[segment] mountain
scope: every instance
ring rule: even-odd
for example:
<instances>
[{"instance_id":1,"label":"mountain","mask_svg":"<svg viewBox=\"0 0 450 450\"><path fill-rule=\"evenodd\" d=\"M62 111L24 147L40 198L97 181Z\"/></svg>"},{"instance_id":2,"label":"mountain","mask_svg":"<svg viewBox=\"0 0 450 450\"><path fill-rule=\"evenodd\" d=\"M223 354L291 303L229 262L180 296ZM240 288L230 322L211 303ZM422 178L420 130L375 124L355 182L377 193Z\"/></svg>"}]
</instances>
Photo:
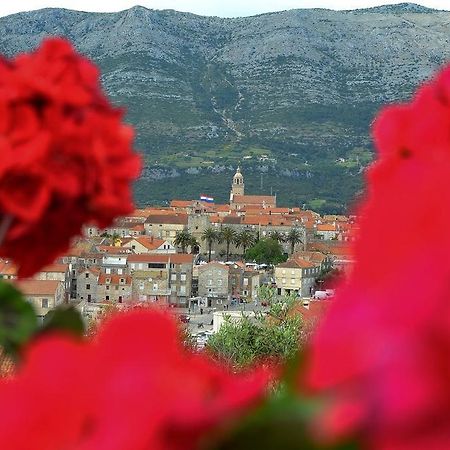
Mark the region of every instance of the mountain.
<instances>
[{"instance_id":1,"label":"mountain","mask_svg":"<svg viewBox=\"0 0 450 450\"><path fill-rule=\"evenodd\" d=\"M362 188L363 171L373 158L370 136L370 125L377 111L386 103L408 99L418 83L427 78L450 57L450 13L405 3L397 5L350 11L311 9L294 10L233 19L200 16L168 10L156 11L137 6L119 13L89 13L58 9L46 9L0 18L0 52L9 55L34 48L46 35L63 35L71 39L79 50L93 58L102 68L102 83L113 101L128 108L127 118L137 129L137 147L145 153L146 168L135 188L138 203L162 203L173 198L197 198L200 193L211 195L221 202L227 199L232 175L237 164L242 162L247 192L276 192L280 204L308 206L322 211L341 212Z\"/></svg>"}]
</instances>

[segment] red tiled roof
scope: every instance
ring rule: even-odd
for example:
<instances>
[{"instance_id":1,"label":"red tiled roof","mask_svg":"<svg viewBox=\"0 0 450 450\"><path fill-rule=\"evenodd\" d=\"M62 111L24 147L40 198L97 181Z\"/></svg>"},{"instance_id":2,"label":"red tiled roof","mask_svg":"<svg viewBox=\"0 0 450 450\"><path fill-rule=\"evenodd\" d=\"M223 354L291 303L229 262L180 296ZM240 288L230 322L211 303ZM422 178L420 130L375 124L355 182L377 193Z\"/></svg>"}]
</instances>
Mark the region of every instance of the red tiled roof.
<instances>
[{"instance_id":1,"label":"red tiled roof","mask_svg":"<svg viewBox=\"0 0 450 450\"><path fill-rule=\"evenodd\" d=\"M18 288L25 295L33 296L48 295L55 295L58 287L63 285L62 281L48 280L40 280L28 279L26 280L15 281L14 283Z\"/></svg>"},{"instance_id":2,"label":"red tiled roof","mask_svg":"<svg viewBox=\"0 0 450 450\"><path fill-rule=\"evenodd\" d=\"M279 264L277 267L286 268L313 268L317 267L317 265L309 261L308 261L301 259L290 259L284 263Z\"/></svg>"},{"instance_id":3,"label":"red tiled roof","mask_svg":"<svg viewBox=\"0 0 450 450\"><path fill-rule=\"evenodd\" d=\"M105 253L115 255L130 254L131 250L128 248L113 246L97 246L98 251L101 253Z\"/></svg>"},{"instance_id":4,"label":"red tiled roof","mask_svg":"<svg viewBox=\"0 0 450 450\"><path fill-rule=\"evenodd\" d=\"M198 270L201 271L207 270L211 268L211 266L219 267L225 270L229 271L230 267L227 265L223 263L215 261L212 261L206 264L203 264L199 266Z\"/></svg>"},{"instance_id":5,"label":"red tiled roof","mask_svg":"<svg viewBox=\"0 0 450 450\"><path fill-rule=\"evenodd\" d=\"M193 202L193 200L172 200L170 203L170 207L175 208L186 208L190 206Z\"/></svg>"},{"instance_id":6,"label":"red tiled roof","mask_svg":"<svg viewBox=\"0 0 450 450\"><path fill-rule=\"evenodd\" d=\"M318 224L317 227L317 231L325 231L323 232L332 231L337 231L336 229L336 225L332 224Z\"/></svg>"},{"instance_id":7,"label":"red tiled roof","mask_svg":"<svg viewBox=\"0 0 450 450\"><path fill-rule=\"evenodd\" d=\"M155 215L151 215L146 219L146 223L153 224L178 224L187 225L188 221L188 214L175 214L171 214Z\"/></svg>"},{"instance_id":8,"label":"red tiled roof","mask_svg":"<svg viewBox=\"0 0 450 450\"><path fill-rule=\"evenodd\" d=\"M240 204L266 204L275 204L276 202L276 197L274 196L269 196L249 195L235 195L233 198L233 203Z\"/></svg>"},{"instance_id":9,"label":"red tiled roof","mask_svg":"<svg viewBox=\"0 0 450 450\"><path fill-rule=\"evenodd\" d=\"M66 273L68 269L68 265L66 264L54 263L50 265L44 267L40 272L49 272Z\"/></svg>"}]
</instances>

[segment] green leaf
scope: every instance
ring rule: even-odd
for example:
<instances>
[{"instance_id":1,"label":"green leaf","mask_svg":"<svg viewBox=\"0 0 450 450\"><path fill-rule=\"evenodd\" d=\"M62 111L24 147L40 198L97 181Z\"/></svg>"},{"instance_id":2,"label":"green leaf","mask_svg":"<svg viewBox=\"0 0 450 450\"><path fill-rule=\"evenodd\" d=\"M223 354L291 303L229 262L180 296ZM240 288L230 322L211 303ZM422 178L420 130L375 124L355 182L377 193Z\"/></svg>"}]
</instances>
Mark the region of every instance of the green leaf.
<instances>
[{"instance_id":1,"label":"green leaf","mask_svg":"<svg viewBox=\"0 0 450 450\"><path fill-rule=\"evenodd\" d=\"M72 306L61 306L52 310L45 316L43 325L40 331L42 333L53 331L66 331L78 337L84 336L85 330L85 326L81 315L77 309Z\"/></svg>"},{"instance_id":2,"label":"green leaf","mask_svg":"<svg viewBox=\"0 0 450 450\"><path fill-rule=\"evenodd\" d=\"M38 325L37 318L32 305L26 301L21 292L12 285L0 280L0 344L6 353L16 358L22 346L27 343L37 330Z\"/></svg>"}]
</instances>

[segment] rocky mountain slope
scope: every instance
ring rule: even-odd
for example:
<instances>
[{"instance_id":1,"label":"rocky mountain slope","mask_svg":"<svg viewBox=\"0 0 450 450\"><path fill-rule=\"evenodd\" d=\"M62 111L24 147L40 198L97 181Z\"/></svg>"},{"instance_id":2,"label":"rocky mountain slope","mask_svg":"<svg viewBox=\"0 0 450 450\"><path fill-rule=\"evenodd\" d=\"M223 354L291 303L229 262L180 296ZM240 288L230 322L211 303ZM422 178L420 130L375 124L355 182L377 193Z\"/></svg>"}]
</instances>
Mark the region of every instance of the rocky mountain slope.
<instances>
[{"instance_id":1,"label":"rocky mountain slope","mask_svg":"<svg viewBox=\"0 0 450 450\"><path fill-rule=\"evenodd\" d=\"M226 199L233 170L239 161L243 163L248 190L257 193L271 189L277 193L280 204L303 204L326 211L341 211L362 187L362 173L372 156L369 128L375 113L383 104L408 98L417 84L428 77L450 57L450 12L437 11L410 4L403 4L353 11L335 11L316 9L295 10L236 19L205 17L172 11L153 11L139 6L117 13L86 13L60 9L47 9L0 18L0 52L10 55L33 48L47 35L63 35L72 40L80 51L93 57L103 70L102 81L111 98L128 109L128 119L138 130L137 146L145 153L146 167L136 187L139 202L163 202L173 197L190 198L204 192L222 201Z\"/></svg>"}]
</instances>

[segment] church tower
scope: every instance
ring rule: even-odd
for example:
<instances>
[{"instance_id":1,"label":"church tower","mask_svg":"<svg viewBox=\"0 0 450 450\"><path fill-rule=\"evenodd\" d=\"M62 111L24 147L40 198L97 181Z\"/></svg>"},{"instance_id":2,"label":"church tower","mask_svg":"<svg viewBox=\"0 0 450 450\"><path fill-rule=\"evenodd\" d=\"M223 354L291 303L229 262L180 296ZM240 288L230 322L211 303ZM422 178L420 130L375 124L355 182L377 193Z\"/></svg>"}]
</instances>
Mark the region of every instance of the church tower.
<instances>
[{"instance_id":1,"label":"church tower","mask_svg":"<svg viewBox=\"0 0 450 450\"><path fill-rule=\"evenodd\" d=\"M240 167L238 167L236 172L233 178L231 191L230 196L230 203L232 203L235 196L238 195L244 195L244 179L242 173L241 175Z\"/></svg>"}]
</instances>

